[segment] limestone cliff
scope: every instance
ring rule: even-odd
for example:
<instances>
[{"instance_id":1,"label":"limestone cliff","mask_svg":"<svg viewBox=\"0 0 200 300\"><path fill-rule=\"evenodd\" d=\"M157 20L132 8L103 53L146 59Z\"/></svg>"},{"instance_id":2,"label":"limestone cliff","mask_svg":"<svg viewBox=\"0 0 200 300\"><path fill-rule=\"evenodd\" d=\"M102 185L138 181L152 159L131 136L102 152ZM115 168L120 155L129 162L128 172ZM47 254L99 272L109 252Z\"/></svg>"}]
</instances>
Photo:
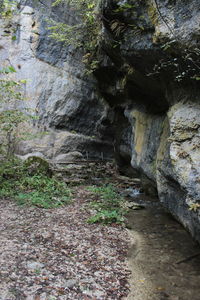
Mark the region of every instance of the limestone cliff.
<instances>
[{"instance_id":1,"label":"limestone cliff","mask_svg":"<svg viewBox=\"0 0 200 300\"><path fill-rule=\"evenodd\" d=\"M27 81L24 91L24 95L27 101L23 103L37 118L34 127L30 130L37 134L39 132L46 133L33 140L21 143L17 153L23 155L33 152L40 152L49 158L55 157L60 154L77 151L83 154L84 158L110 158L112 155L112 141L108 140L103 132L99 138L98 127L105 112L107 107L97 90L95 77L85 75L85 67L82 61L82 51L66 45L50 38L48 28L50 19L62 21L70 24L75 14L69 9L67 5L55 8L52 7L52 1L45 1L45 4L34 1L25 1L30 5L21 6L18 13L9 19L1 19L0 54L1 66L7 66L11 65L18 71L13 75L18 79L22 79Z\"/></svg>"},{"instance_id":2,"label":"limestone cliff","mask_svg":"<svg viewBox=\"0 0 200 300\"><path fill-rule=\"evenodd\" d=\"M118 1L106 0L101 2L99 14L102 21L101 44L98 53L99 64L93 76L86 76L81 51L49 39L46 19L50 17L65 22L72 22L74 14L67 5L51 8L51 1L47 1L39 6L27 5L22 8L14 23L16 39L11 40L5 33L9 30L10 23L4 24L0 42L0 58L4 64L12 64L18 70L16 76L27 80L26 97L30 99L29 106L34 109L39 118L35 125L36 129L49 131L42 139L22 143L20 150L21 155L36 151L43 152L48 158L69 152L78 151L82 154L95 158L112 156L112 147L114 148L116 160L122 172L132 175L138 174L142 177L146 191L157 193L162 203L191 233L200 242L200 218L198 206L200 206L200 93L199 85L200 73L200 2L196 0L130 0Z\"/></svg>"},{"instance_id":3,"label":"limestone cliff","mask_svg":"<svg viewBox=\"0 0 200 300\"><path fill-rule=\"evenodd\" d=\"M161 203L191 232L194 237L200 241L199 207L200 201L200 93L199 85L200 63L200 2L195 0L185 1L158 0L134 1L108 1L103 2L104 36L102 44L102 50L107 59L100 60L100 66L96 73L102 94L118 117L114 120L116 148L118 153L118 161L121 166L130 164L142 177L147 191L154 186L158 193ZM119 114L121 122L118 122Z\"/></svg>"}]
</instances>

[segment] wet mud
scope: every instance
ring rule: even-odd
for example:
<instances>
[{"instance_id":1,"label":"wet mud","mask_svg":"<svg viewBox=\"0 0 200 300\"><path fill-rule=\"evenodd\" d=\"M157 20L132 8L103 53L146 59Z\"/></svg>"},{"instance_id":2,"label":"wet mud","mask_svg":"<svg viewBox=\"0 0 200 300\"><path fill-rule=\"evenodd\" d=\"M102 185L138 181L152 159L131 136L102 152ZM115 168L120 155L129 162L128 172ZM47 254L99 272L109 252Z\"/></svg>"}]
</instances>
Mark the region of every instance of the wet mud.
<instances>
[{"instance_id":1,"label":"wet mud","mask_svg":"<svg viewBox=\"0 0 200 300\"><path fill-rule=\"evenodd\" d=\"M140 203L145 208L136 210L130 210L128 217L128 224L131 241L131 245L128 257L129 266L132 272L130 282L131 292L126 300L200 300L200 247L191 237L187 231L168 213L164 209L160 204L157 199L151 199L141 195L137 195L134 200L136 203Z\"/></svg>"}]
</instances>

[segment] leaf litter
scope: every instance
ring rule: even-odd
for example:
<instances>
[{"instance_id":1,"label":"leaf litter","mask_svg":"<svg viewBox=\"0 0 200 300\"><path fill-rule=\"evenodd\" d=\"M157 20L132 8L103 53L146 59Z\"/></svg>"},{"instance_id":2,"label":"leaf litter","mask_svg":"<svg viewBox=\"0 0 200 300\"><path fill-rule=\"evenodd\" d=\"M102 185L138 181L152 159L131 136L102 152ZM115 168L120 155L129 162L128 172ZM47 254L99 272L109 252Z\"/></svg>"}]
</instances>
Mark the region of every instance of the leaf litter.
<instances>
[{"instance_id":1,"label":"leaf litter","mask_svg":"<svg viewBox=\"0 0 200 300\"><path fill-rule=\"evenodd\" d=\"M127 295L129 291L128 279L130 272L128 269L126 258L129 244L129 236L126 228L122 225L112 224L109 227L101 224L87 224L87 220L91 213L88 209L88 203L92 200L86 186L79 186L74 188L74 198L72 203L66 206L47 210L36 207L19 206L14 202L10 200L0 199L0 254L0 299L3 300L25 299L30 300L53 300L57 299L62 300L97 300L124 299Z\"/></svg>"}]
</instances>

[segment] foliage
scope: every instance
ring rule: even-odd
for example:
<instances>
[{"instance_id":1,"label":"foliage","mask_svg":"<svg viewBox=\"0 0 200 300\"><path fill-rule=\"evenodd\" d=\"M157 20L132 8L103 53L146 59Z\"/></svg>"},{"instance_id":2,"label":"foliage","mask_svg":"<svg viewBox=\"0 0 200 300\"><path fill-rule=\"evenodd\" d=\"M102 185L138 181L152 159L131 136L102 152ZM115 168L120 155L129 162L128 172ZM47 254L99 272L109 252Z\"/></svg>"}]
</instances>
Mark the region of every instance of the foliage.
<instances>
[{"instance_id":1,"label":"foliage","mask_svg":"<svg viewBox=\"0 0 200 300\"><path fill-rule=\"evenodd\" d=\"M196 212L196 211L200 209L200 203L193 203L189 205L189 210Z\"/></svg>"},{"instance_id":2,"label":"foliage","mask_svg":"<svg viewBox=\"0 0 200 300\"><path fill-rule=\"evenodd\" d=\"M35 156L31 156L25 161L24 165L29 175L39 174L43 173L42 174L50 175L51 173L50 167L48 161L45 160L45 159Z\"/></svg>"},{"instance_id":3,"label":"foliage","mask_svg":"<svg viewBox=\"0 0 200 300\"><path fill-rule=\"evenodd\" d=\"M67 45L70 45L76 48L82 48L84 53L83 61L88 67L88 72L96 70L98 64L97 55L98 46L101 39L100 29L101 23L100 17L96 10L97 4L94 0L57 0L53 3L53 7L62 3L68 3L71 9L76 11L76 16L75 20L73 24L68 24L60 22L56 22L52 20L49 20L49 24L50 36L51 37L61 42L63 42Z\"/></svg>"},{"instance_id":4,"label":"foliage","mask_svg":"<svg viewBox=\"0 0 200 300\"><path fill-rule=\"evenodd\" d=\"M129 11L131 9L132 11L136 8L137 4L137 2L132 3L122 2L118 2L117 4L117 8L115 9L114 10L115 13L123 13Z\"/></svg>"},{"instance_id":5,"label":"foliage","mask_svg":"<svg viewBox=\"0 0 200 300\"><path fill-rule=\"evenodd\" d=\"M100 222L104 224L117 223L121 223L124 221L124 217L123 217L126 212L126 210L122 207L123 205L123 200L115 190L113 185L109 184L101 187L89 187L88 190L92 192L94 194L98 196L98 200L97 201L93 201L90 205L96 211L95 215L91 216L88 220L88 223L95 223Z\"/></svg>"},{"instance_id":6,"label":"foliage","mask_svg":"<svg viewBox=\"0 0 200 300\"><path fill-rule=\"evenodd\" d=\"M146 76L154 76L161 73L166 73L166 74L170 73L173 77L174 81L179 82L186 80L196 80L196 81L200 80L200 64L199 66L200 50L197 48L193 48L185 47L185 49L181 49L178 47L177 40L173 40L162 45L161 44L161 49L163 50L165 57L164 57L154 65L153 71Z\"/></svg>"},{"instance_id":7,"label":"foliage","mask_svg":"<svg viewBox=\"0 0 200 300\"><path fill-rule=\"evenodd\" d=\"M22 100L25 100L23 93L23 87L26 83L26 80L17 81L10 78L10 74L16 72L13 66L9 66L0 70L0 76L1 74L0 81L0 154L8 158L13 155L18 141L23 138L23 136L26 132L24 124L30 121L33 117L28 113L27 109L19 108L17 107L21 106Z\"/></svg>"},{"instance_id":8,"label":"foliage","mask_svg":"<svg viewBox=\"0 0 200 300\"><path fill-rule=\"evenodd\" d=\"M13 13L15 10L17 6L17 1L7 0L1 0L0 3L0 16L4 18L8 18L12 17Z\"/></svg>"},{"instance_id":9,"label":"foliage","mask_svg":"<svg viewBox=\"0 0 200 300\"><path fill-rule=\"evenodd\" d=\"M53 177L51 177L46 173L46 169L38 168L33 174L33 169L30 173L30 167L27 167L27 162L23 163L17 159L11 160L13 161L8 160L1 162L0 169L0 197L9 198L7 197L17 200L18 204L23 205L33 205L38 207L47 208L51 208L60 206L70 202L71 197L71 191L67 187L65 183L61 182Z\"/></svg>"},{"instance_id":10,"label":"foliage","mask_svg":"<svg viewBox=\"0 0 200 300\"><path fill-rule=\"evenodd\" d=\"M0 80L0 134L0 152L4 158L0 166L0 197L10 197L17 200L19 204L28 204L46 208L56 207L64 204L70 200L70 190L62 183L53 178L49 177L49 172L48 163L39 158L30 158L23 164L14 157L15 148L18 141L22 139L26 133L26 126L23 125L31 119L27 112L20 108L20 111L17 107L22 100L24 100L22 86L26 83L24 80L20 81L14 81L9 78L10 73L16 72L12 66L1 70L2 77ZM22 129L23 126L25 130Z\"/></svg>"},{"instance_id":11,"label":"foliage","mask_svg":"<svg viewBox=\"0 0 200 300\"><path fill-rule=\"evenodd\" d=\"M0 70L0 154L2 154L0 168L0 196L5 198L9 197L15 199L20 204L26 204L46 208L56 207L69 202L72 194L65 184L50 176L49 166L47 162L37 157L35 158L30 158L24 163L15 158L14 154L17 143L27 135L27 123L33 118L27 109L23 108L23 100L25 100L24 87L26 84L26 80L22 80L18 81L13 79L15 71L14 67L11 65ZM1 17L8 19L16 12L18 7L16 1L5 0L0 2L0 13Z\"/></svg>"},{"instance_id":12,"label":"foliage","mask_svg":"<svg viewBox=\"0 0 200 300\"><path fill-rule=\"evenodd\" d=\"M98 212L93 216L88 219L88 223L92 224L95 223L111 224L112 223L122 223L124 219L123 218L119 213L118 211L114 210L102 210Z\"/></svg>"}]
</instances>

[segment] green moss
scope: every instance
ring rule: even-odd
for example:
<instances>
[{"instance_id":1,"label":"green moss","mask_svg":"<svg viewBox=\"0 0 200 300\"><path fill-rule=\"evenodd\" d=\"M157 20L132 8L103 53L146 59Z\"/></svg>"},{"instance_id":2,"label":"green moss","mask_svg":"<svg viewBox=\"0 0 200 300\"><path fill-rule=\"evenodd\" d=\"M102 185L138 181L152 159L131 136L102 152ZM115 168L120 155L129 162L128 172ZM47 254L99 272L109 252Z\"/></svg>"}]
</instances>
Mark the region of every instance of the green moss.
<instances>
[{"instance_id":1,"label":"green moss","mask_svg":"<svg viewBox=\"0 0 200 300\"><path fill-rule=\"evenodd\" d=\"M152 170L152 172L155 176L156 175L157 165L157 161L155 158L152 162L151 166Z\"/></svg>"},{"instance_id":2,"label":"green moss","mask_svg":"<svg viewBox=\"0 0 200 300\"><path fill-rule=\"evenodd\" d=\"M159 21L157 10L154 4L153 3L149 3L147 11L149 18L152 24L155 26L158 24L158 19Z\"/></svg>"}]
</instances>

